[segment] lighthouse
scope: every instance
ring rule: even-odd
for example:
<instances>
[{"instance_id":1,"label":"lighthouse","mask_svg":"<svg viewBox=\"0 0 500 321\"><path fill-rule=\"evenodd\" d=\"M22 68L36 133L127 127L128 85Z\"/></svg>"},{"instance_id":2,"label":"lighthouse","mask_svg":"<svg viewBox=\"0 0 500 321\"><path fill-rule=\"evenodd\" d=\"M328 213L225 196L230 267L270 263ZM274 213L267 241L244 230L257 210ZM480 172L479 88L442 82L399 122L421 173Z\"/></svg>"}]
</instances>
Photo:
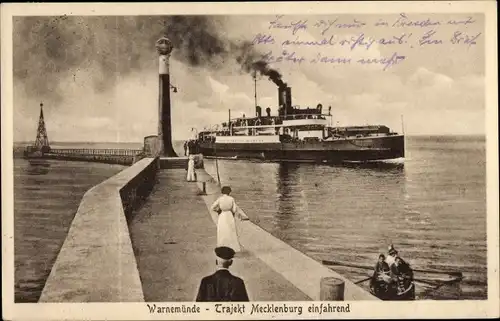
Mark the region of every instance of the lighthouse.
<instances>
[{"instance_id":1,"label":"lighthouse","mask_svg":"<svg viewBox=\"0 0 500 321\"><path fill-rule=\"evenodd\" d=\"M173 46L170 40L166 37L162 37L156 41L156 48L159 55L159 103L158 126L158 135L157 148L159 156L170 157L177 157L177 156L173 149L172 142L171 113L171 108L170 91L171 87L170 80L169 61Z\"/></svg>"}]
</instances>

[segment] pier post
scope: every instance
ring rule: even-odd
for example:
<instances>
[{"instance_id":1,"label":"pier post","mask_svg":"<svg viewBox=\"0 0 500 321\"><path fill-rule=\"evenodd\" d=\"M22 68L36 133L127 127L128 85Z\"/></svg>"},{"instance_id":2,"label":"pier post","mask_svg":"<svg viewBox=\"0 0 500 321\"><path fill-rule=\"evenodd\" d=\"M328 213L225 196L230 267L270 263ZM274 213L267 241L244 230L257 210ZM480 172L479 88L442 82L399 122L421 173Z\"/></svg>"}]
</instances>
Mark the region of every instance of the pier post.
<instances>
[{"instance_id":1,"label":"pier post","mask_svg":"<svg viewBox=\"0 0 500 321\"><path fill-rule=\"evenodd\" d=\"M323 277L320 282L320 301L344 301L345 283L344 281L338 278L332 277Z\"/></svg>"},{"instance_id":2,"label":"pier post","mask_svg":"<svg viewBox=\"0 0 500 321\"><path fill-rule=\"evenodd\" d=\"M169 60L173 47L171 42L167 37L163 37L156 41L156 48L159 55L159 114L158 137L158 152L160 156L177 157L176 153L174 152L172 144L171 121L170 80L169 65Z\"/></svg>"}]
</instances>

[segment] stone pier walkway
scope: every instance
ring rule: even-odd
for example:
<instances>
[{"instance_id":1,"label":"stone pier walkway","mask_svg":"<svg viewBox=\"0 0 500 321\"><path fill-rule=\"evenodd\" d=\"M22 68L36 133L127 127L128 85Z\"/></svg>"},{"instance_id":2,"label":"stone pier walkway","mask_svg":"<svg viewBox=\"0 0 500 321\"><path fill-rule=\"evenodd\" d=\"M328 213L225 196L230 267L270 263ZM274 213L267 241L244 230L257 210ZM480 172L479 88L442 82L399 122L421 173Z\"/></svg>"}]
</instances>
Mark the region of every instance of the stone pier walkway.
<instances>
[{"instance_id":1,"label":"stone pier walkway","mask_svg":"<svg viewBox=\"0 0 500 321\"><path fill-rule=\"evenodd\" d=\"M135 213L129 227L146 302L191 301L195 299L201 278L215 272L215 259L214 248L216 244L216 226L212 220L205 203L199 194L199 189L196 183L189 183L185 181L186 170L182 169L161 170L158 175L158 182L145 205ZM278 273L270 268L258 258L244 249L242 253L234 259L233 265L230 269L233 274L242 278L245 282L251 301L305 301L311 299Z\"/></svg>"}]
</instances>

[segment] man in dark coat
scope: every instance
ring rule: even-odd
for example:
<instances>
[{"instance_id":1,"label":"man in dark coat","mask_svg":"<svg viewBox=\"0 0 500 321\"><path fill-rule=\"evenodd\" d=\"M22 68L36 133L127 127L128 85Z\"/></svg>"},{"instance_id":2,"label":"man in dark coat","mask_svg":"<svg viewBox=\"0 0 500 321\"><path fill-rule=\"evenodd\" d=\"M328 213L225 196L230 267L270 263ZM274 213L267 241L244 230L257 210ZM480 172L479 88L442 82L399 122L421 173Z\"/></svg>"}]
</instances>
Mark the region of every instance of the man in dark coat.
<instances>
[{"instance_id":1,"label":"man in dark coat","mask_svg":"<svg viewBox=\"0 0 500 321\"><path fill-rule=\"evenodd\" d=\"M385 256L382 254L380 254L379 257L377 264L375 265L374 272L372 276L372 280L373 282L380 281L384 281L388 279L389 278L389 274L391 270L389 266L385 261Z\"/></svg>"},{"instance_id":2,"label":"man in dark coat","mask_svg":"<svg viewBox=\"0 0 500 321\"><path fill-rule=\"evenodd\" d=\"M393 279L396 284L398 293L399 294L407 291L405 289L409 289L413 280L413 271L408 263L407 263L398 256L397 256L394 263L391 267L391 274L393 275Z\"/></svg>"},{"instance_id":3,"label":"man in dark coat","mask_svg":"<svg viewBox=\"0 0 500 321\"><path fill-rule=\"evenodd\" d=\"M198 302L232 301L243 301L248 302L249 300L245 285L242 279L231 274L228 269L231 266L235 251L228 247L218 247L214 250L217 256L216 260L217 270L214 274L204 277L201 282L196 300Z\"/></svg>"},{"instance_id":4,"label":"man in dark coat","mask_svg":"<svg viewBox=\"0 0 500 321\"><path fill-rule=\"evenodd\" d=\"M389 283L391 282L390 271L391 271L389 265L385 261L385 255L380 254L377 264L375 265L374 272L370 281L370 287L372 290L379 298L384 299L387 297L389 289Z\"/></svg>"}]
</instances>

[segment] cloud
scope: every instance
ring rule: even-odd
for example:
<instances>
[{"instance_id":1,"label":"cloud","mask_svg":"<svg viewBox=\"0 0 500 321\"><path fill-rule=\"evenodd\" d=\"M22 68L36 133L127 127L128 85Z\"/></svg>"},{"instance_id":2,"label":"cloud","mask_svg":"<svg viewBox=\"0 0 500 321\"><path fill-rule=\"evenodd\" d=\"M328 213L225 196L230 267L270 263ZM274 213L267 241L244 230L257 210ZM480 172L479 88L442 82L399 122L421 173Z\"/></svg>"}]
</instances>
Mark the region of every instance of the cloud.
<instances>
[{"instance_id":1,"label":"cloud","mask_svg":"<svg viewBox=\"0 0 500 321\"><path fill-rule=\"evenodd\" d=\"M386 124L395 129L401 128L400 115L404 116L408 134L480 134L485 132L484 77L464 77L454 80L445 75L431 71L425 68L418 68L406 83L394 78L388 84L391 90L375 90L378 86L374 86L371 90L361 94L347 94L343 100L344 108L340 115L343 121L368 123L375 122Z\"/></svg>"},{"instance_id":2,"label":"cloud","mask_svg":"<svg viewBox=\"0 0 500 321\"><path fill-rule=\"evenodd\" d=\"M111 17L91 18L79 17L53 22L54 17L45 18L15 18L16 36L14 40L14 139L19 140L33 140L35 135L40 101L44 101L47 129L51 140L141 141L143 137L157 133L158 105L158 58L153 44L165 27L158 23L163 17ZM441 133L455 130L459 133L484 133L484 63L478 57L484 56L484 48L479 45L469 48L442 46L437 56L435 48L426 47L404 52L408 59L403 63L383 71L380 66L292 63L276 63L271 66L278 69L286 83L292 87L293 103L301 106L332 105L333 120L342 124L383 123L395 128L401 128L400 114L404 114L409 133ZM232 48L241 47L259 33L270 33L269 22L274 16L227 16L214 18L206 17L197 28L192 25L196 20L171 20L178 30L190 34L187 38L180 33L173 34L176 45L171 61L171 81L179 90L171 94L174 138L183 139L192 134L191 127L202 128L206 125L226 121L230 108L233 117L254 114L254 81L235 59L229 59L227 43L232 44ZM368 49L335 46L321 49L320 53L331 56L367 57L376 58L385 57L394 48L374 44ZM276 114L277 98L277 86L264 76L258 76L257 89L258 104ZM313 56L319 52L316 46L287 46L286 51L295 50L297 55ZM206 31L211 32L210 40L199 47L188 39ZM310 29L297 33L302 39L319 40L323 37ZM272 50L279 54L283 49L281 42L256 48L261 53ZM356 31L346 29L335 33L340 38L349 39L358 35ZM273 29L272 33L281 41L287 38L294 39L288 31ZM210 41L215 41L217 46L211 50ZM216 58L217 50L225 54ZM201 26L206 26L207 30L199 30Z\"/></svg>"},{"instance_id":3,"label":"cloud","mask_svg":"<svg viewBox=\"0 0 500 321\"><path fill-rule=\"evenodd\" d=\"M229 86L217 81L211 77L209 76L208 78L211 88L214 93L219 94L221 95L226 93L229 89Z\"/></svg>"},{"instance_id":4,"label":"cloud","mask_svg":"<svg viewBox=\"0 0 500 321\"><path fill-rule=\"evenodd\" d=\"M414 86L418 88L433 87L439 89L450 88L453 84L453 79L443 74L432 72L425 68L421 67L408 79L407 85Z\"/></svg>"}]
</instances>

